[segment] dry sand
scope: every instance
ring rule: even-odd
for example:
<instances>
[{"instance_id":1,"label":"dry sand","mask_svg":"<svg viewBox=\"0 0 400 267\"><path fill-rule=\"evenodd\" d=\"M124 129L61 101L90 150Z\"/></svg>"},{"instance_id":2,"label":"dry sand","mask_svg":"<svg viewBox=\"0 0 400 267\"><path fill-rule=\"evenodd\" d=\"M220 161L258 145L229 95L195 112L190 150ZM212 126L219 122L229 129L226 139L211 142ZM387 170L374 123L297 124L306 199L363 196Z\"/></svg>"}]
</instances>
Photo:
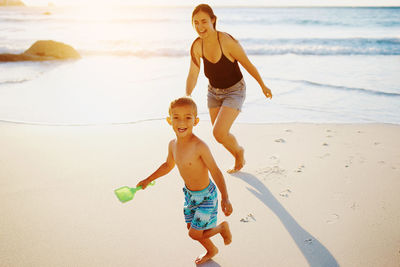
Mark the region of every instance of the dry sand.
<instances>
[{"instance_id":1,"label":"dry sand","mask_svg":"<svg viewBox=\"0 0 400 267\"><path fill-rule=\"evenodd\" d=\"M194 258L203 252L203 248L188 237L182 213L183 196L182 189L183 184L176 169L158 180L156 185L138 193L132 201L121 205L112 190L124 185L134 186L158 167L166 157L168 141L175 137L166 122L154 121L128 125L94 126L42 126L0 123L0 266L178 266L194 266ZM205 266L400 266L400 126L384 124L270 124L263 125L236 124L232 130L246 150L245 156L247 163L242 172L225 176L234 212L226 219L220 211L219 221L227 220L231 226L233 241L230 246L224 246L221 237L212 237L221 252ZM226 171L234 161L226 150L212 139L210 122L201 122L194 130L197 135L208 143L220 168Z\"/></svg>"}]
</instances>

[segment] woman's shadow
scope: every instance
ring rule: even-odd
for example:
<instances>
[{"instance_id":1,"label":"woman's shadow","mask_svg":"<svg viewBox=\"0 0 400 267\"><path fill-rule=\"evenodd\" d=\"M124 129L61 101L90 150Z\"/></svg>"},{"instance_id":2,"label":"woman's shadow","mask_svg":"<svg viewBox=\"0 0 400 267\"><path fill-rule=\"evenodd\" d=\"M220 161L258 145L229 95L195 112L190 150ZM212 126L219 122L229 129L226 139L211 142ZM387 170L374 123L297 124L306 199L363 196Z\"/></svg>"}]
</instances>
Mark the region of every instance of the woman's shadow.
<instances>
[{"instance_id":1,"label":"woman's shadow","mask_svg":"<svg viewBox=\"0 0 400 267\"><path fill-rule=\"evenodd\" d=\"M254 188L246 188L269 208L273 211L283 224L308 262L311 267L322 266L324 267L339 266L336 260L324 245L322 244L314 237L300 226L296 221L285 209L262 182L258 178L251 174L242 172L232 174L232 175L242 180Z\"/></svg>"}]
</instances>

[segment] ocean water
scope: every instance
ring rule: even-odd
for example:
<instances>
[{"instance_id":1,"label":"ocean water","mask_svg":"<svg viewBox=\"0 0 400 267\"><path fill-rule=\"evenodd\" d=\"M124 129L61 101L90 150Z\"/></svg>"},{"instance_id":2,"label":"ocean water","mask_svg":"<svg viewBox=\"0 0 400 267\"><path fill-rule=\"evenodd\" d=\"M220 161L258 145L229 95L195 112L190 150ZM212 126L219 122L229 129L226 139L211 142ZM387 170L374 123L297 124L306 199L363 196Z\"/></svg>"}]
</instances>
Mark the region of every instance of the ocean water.
<instances>
[{"instance_id":1,"label":"ocean water","mask_svg":"<svg viewBox=\"0 0 400 267\"><path fill-rule=\"evenodd\" d=\"M124 7L0 7L0 53L21 53L37 40L56 40L73 46L82 56L82 60L61 62L0 62L0 120L5 121L58 125L69 124L98 124L129 123L146 120L162 119L167 115L168 105L172 99L184 95L186 79L190 60L189 49L196 35L191 23L192 7ZM242 68L247 85L247 98L238 121L251 123L294 122L368 123L373 122L400 124L400 8L292 8L216 7L217 29L227 32L237 38L275 96L269 101L263 95L256 81ZM207 80L201 72L193 97L198 104L201 118L208 119L206 98Z\"/></svg>"}]
</instances>

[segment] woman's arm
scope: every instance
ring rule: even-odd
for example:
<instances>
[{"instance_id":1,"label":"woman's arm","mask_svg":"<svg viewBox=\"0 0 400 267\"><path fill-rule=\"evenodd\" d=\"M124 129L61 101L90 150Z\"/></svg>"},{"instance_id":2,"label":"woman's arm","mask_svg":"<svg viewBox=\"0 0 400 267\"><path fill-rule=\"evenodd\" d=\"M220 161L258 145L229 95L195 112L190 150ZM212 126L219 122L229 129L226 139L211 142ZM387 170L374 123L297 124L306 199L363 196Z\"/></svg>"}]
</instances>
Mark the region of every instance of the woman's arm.
<instances>
[{"instance_id":1,"label":"woman's arm","mask_svg":"<svg viewBox=\"0 0 400 267\"><path fill-rule=\"evenodd\" d=\"M191 52L191 60L190 65L189 72L186 83L186 94L187 96L191 96L191 94L193 91L196 85L198 77L200 70L200 54L198 53L199 49L199 41L198 43L199 38L192 43L190 54Z\"/></svg>"},{"instance_id":2,"label":"woman's arm","mask_svg":"<svg viewBox=\"0 0 400 267\"><path fill-rule=\"evenodd\" d=\"M191 96L191 94L193 91L196 85L200 69L193 61L194 60L191 60L189 72L186 83L186 94L187 96Z\"/></svg>"},{"instance_id":3,"label":"woman's arm","mask_svg":"<svg viewBox=\"0 0 400 267\"><path fill-rule=\"evenodd\" d=\"M255 66L251 63L246 54L244 50L238 41L232 39L227 42L228 46L229 52L233 58L237 60L246 70L259 84L264 94L267 98L272 98L272 94L270 89L265 85L258 71Z\"/></svg>"}]
</instances>

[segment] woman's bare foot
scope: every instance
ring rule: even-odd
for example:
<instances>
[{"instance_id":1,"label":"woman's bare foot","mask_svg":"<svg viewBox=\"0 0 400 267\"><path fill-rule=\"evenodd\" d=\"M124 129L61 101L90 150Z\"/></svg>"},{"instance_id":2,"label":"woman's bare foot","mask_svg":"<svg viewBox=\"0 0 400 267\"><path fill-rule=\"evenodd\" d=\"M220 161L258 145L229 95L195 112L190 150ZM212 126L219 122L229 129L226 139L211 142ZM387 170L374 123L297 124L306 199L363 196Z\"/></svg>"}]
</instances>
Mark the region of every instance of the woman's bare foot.
<instances>
[{"instance_id":1,"label":"woman's bare foot","mask_svg":"<svg viewBox=\"0 0 400 267\"><path fill-rule=\"evenodd\" d=\"M221 232L221 236L223 237L225 246L226 245L229 245L232 241L232 235L229 226L228 222L225 221L221 223L222 230Z\"/></svg>"},{"instance_id":2,"label":"woman's bare foot","mask_svg":"<svg viewBox=\"0 0 400 267\"><path fill-rule=\"evenodd\" d=\"M236 152L235 161L235 166L227 171L229 173L235 173L241 170L245 164L244 155L244 151L243 147L239 147L239 149L237 153Z\"/></svg>"},{"instance_id":3,"label":"woman's bare foot","mask_svg":"<svg viewBox=\"0 0 400 267\"><path fill-rule=\"evenodd\" d=\"M200 264L204 263L209 260L213 257L218 253L218 249L219 248L215 247L211 250L209 252L208 250L206 254L202 255L199 256L195 261L196 264Z\"/></svg>"}]
</instances>

